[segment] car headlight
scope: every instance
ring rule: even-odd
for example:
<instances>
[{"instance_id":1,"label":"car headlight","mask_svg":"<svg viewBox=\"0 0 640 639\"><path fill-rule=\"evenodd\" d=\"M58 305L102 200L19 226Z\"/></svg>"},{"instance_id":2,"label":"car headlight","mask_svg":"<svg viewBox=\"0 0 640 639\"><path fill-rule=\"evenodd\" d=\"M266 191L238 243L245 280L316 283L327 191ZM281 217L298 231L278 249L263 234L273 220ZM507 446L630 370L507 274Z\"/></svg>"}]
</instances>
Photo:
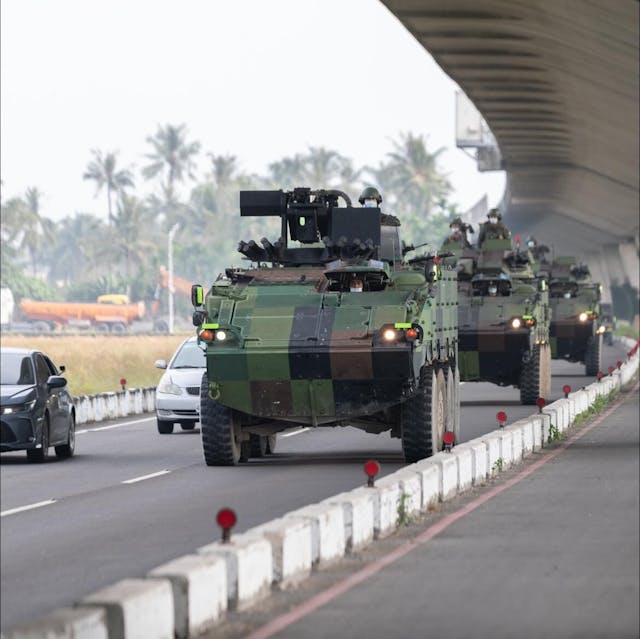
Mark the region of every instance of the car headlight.
<instances>
[{"instance_id":1,"label":"car headlight","mask_svg":"<svg viewBox=\"0 0 640 639\"><path fill-rule=\"evenodd\" d=\"M182 395L182 388L175 384L170 378L161 382L157 388L157 391L161 393L176 395Z\"/></svg>"},{"instance_id":2,"label":"car headlight","mask_svg":"<svg viewBox=\"0 0 640 639\"><path fill-rule=\"evenodd\" d=\"M36 398L23 404L11 406L3 406L0 410L1 414L5 415L22 412L27 412L33 409L36 403Z\"/></svg>"}]
</instances>

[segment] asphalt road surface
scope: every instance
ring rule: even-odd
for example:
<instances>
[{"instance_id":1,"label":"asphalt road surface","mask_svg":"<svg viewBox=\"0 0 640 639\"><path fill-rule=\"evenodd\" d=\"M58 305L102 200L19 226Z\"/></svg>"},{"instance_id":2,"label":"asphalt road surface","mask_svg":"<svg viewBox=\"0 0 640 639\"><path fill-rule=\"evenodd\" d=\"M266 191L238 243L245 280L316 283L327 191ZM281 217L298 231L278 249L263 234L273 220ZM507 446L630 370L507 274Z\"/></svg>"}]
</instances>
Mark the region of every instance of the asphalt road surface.
<instances>
[{"instance_id":1,"label":"asphalt road surface","mask_svg":"<svg viewBox=\"0 0 640 639\"><path fill-rule=\"evenodd\" d=\"M55 608L70 605L90 593L123 578L143 576L148 570L220 538L213 519L220 507L231 506L238 512L237 531L245 530L297 508L363 484L365 480L362 465L373 457L381 463L383 476L403 466L399 440L367 434L352 428L292 431L279 437L276 455L231 468L205 467L198 429L161 436L156 431L155 418L145 416L78 428L76 457L66 461L51 460L42 465L27 464L25 453L4 453L0 459L1 531L1 583L0 614L2 630L40 616ZM496 411L505 410L509 423L535 412L535 407L520 407L518 390L481 383L469 383L462 385L462 439L471 439L496 428ZM553 399L562 396L562 386L569 383L575 390L589 383L582 365L553 362ZM625 350L619 345L604 348L603 369L625 356Z\"/></svg>"}]
</instances>

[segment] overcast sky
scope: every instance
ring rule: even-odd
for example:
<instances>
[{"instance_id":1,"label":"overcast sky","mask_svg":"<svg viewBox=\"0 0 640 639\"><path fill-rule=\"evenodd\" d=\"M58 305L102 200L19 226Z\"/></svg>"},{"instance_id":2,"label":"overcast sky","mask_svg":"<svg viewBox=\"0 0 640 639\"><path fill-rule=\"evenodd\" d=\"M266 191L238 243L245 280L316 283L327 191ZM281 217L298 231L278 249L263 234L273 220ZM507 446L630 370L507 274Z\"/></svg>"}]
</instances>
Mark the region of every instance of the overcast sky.
<instances>
[{"instance_id":1,"label":"overcast sky","mask_svg":"<svg viewBox=\"0 0 640 639\"><path fill-rule=\"evenodd\" d=\"M504 186L503 172L478 173L474 161L454 146L454 97L456 86L396 19L378 0L15 0L1 0L1 48L0 135L3 202L34 185L44 193L43 214L56 220L80 211L106 216L104 196L94 199L94 184L81 180L93 148L119 152L119 165L138 169L145 164L146 137L155 133L159 125L186 124L189 139L201 142L203 152L236 155L243 171L264 173L268 163L305 150L309 145L333 148L360 165L377 165L391 149L391 140L408 131L427 136L430 150L446 147L441 166L455 187L452 198L464 211L486 193L491 206L500 200ZM150 186L139 184L141 192L150 192Z\"/></svg>"}]
</instances>

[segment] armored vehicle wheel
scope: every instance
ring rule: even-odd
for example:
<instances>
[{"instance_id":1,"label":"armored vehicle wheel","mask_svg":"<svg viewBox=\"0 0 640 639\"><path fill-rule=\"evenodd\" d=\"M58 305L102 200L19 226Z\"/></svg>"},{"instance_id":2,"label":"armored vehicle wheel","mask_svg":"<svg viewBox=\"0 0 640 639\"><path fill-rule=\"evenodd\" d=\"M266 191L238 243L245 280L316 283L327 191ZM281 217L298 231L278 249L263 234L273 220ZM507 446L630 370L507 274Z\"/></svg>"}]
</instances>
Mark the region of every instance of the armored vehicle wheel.
<instances>
[{"instance_id":1,"label":"armored vehicle wheel","mask_svg":"<svg viewBox=\"0 0 640 639\"><path fill-rule=\"evenodd\" d=\"M522 405L534 405L539 396L549 400L551 389L551 353L549 344L535 344L529 360L523 367L520 379L520 400Z\"/></svg>"},{"instance_id":2,"label":"armored vehicle wheel","mask_svg":"<svg viewBox=\"0 0 640 639\"><path fill-rule=\"evenodd\" d=\"M596 376L600 369L601 363L602 339L600 335L596 335L589 338L587 345L585 356L585 375L590 376Z\"/></svg>"},{"instance_id":3,"label":"armored vehicle wheel","mask_svg":"<svg viewBox=\"0 0 640 639\"><path fill-rule=\"evenodd\" d=\"M405 460L410 463L414 462L434 454L442 449L442 439L445 428L445 413L447 400L444 373L432 366L425 365L421 371L418 393L402 405L401 416L402 443Z\"/></svg>"},{"instance_id":4,"label":"armored vehicle wheel","mask_svg":"<svg viewBox=\"0 0 640 639\"><path fill-rule=\"evenodd\" d=\"M267 436L263 435L251 434L250 437L250 457L260 458L265 456L269 453L267 453L269 445Z\"/></svg>"},{"instance_id":5,"label":"armored vehicle wheel","mask_svg":"<svg viewBox=\"0 0 640 639\"><path fill-rule=\"evenodd\" d=\"M455 437L455 444L460 443L460 375L457 365L454 367L447 365L444 369L446 384L446 394L447 400L446 405L445 430L453 432Z\"/></svg>"},{"instance_id":6,"label":"armored vehicle wheel","mask_svg":"<svg viewBox=\"0 0 640 639\"><path fill-rule=\"evenodd\" d=\"M174 427L174 423L171 421L157 419L157 427L158 433L163 434L169 434L173 433Z\"/></svg>"},{"instance_id":7,"label":"armored vehicle wheel","mask_svg":"<svg viewBox=\"0 0 640 639\"><path fill-rule=\"evenodd\" d=\"M201 409L200 416L202 443L205 461L208 466L229 466L236 465L241 461L246 461L248 446L242 447L240 426L237 411L220 404L209 397L207 376L205 372L201 385Z\"/></svg>"}]
</instances>

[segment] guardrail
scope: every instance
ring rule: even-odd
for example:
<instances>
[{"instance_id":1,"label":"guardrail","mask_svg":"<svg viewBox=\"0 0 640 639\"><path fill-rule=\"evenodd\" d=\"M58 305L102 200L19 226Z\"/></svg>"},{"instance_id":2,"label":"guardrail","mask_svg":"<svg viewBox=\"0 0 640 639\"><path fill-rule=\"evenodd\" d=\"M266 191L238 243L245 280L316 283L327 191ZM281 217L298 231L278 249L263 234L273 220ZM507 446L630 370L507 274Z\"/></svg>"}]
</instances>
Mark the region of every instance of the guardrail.
<instances>
[{"instance_id":1,"label":"guardrail","mask_svg":"<svg viewBox=\"0 0 640 639\"><path fill-rule=\"evenodd\" d=\"M212 543L154 569L144 578L122 580L84 598L73 608L61 608L33 622L3 633L5 639L38 639L83 636L101 638L189 639L211 629L224 620L227 611L246 608L268 596L272 590L286 587L378 538L391 534L401 525L398 515L400 501L405 516L418 515L492 478L547 445L555 433L562 433L600 397L605 397L627 385L638 372L639 355L636 341L620 338L633 351L622 366L596 382L546 406L539 413L405 467L381 479L372 487L360 487L288 513L281 517L234 536L229 543ZM111 409L115 410L118 400L109 398Z\"/></svg>"}]
</instances>

